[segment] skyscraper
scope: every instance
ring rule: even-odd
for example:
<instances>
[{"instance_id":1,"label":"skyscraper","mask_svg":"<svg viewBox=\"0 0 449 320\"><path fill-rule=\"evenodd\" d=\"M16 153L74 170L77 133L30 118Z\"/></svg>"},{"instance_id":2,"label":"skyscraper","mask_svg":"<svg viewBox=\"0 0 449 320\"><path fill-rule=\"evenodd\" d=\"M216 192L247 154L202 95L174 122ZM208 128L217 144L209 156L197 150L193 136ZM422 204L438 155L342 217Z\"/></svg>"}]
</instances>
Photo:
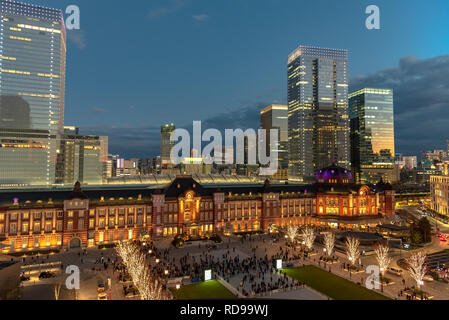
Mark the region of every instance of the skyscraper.
<instances>
[{"instance_id":1,"label":"skyscraper","mask_svg":"<svg viewBox=\"0 0 449 320\"><path fill-rule=\"evenodd\" d=\"M16 1L0 0L0 161L2 165L0 171L0 185L16 184L27 185L34 184L49 185L55 182L56 151L59 147L58 136L63 132L66 52L66 37L62 11L35 5L21 3Z\"/></svg>"},{"instance_id":2,"label":"skyscraper","mask_svg":"<svg viewBox=\"0 0 449 320\"><path fill-rule=\"evenodd\" d=\"M364 183L369 182L374 183L379 181L381 177L386 181L394 182L395 151L394 130L393 90L389 89L383 89L365 88L349 94L351 131L351 158L354 174L357 180Z\"/></svg>"},{"instance_id":3,"label":"skyscraper","mask_svg":"<svg viewBox=\"0 0 449 320\"><path fill-rule=\"evenodd\" d=\"M269 150L270 152L277 149L278 153L279 165L279 169L288 169L288 106L280 105L271 105L261 111L260 116L261 128L266 130L266 146L267 154ZM270 129L279 129L279 135L278 140L275 145L270 145Z\"/></svg>"},{"instance_id":4,"label":"skyscraper","mask_svg":"<svg viewBox=\"0 0 449 320\"><path fill-rule=\"evenodd\" d=\"M167 169L167 166L171 166L171 151L174 145L174 143L170 141L171 134L175 131L175 125L173 124L168 124L161 126L161 143L160 147L162 166Z\"/></svg>"},{"instance_id":5,"label":"skyscraper","mask_svg":"<svg viewBox=\"0 0 449 320\"><path fill-rule=\"evenodd\" d=\"M308 180L313 177L314 173L319 169L334 164L350 169L350 148L348 102L348 52L344 50L301 46L290 54L288 61L288 94L289 166L290 174Z\"/></svg>"}]
</instances>

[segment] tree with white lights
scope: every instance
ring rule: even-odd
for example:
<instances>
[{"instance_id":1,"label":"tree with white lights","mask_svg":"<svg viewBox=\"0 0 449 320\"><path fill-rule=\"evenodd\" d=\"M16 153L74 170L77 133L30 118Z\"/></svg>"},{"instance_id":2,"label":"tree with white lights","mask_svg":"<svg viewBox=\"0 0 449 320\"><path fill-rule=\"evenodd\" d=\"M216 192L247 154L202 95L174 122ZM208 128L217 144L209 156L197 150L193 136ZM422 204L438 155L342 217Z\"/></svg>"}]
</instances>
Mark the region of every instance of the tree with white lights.
<instances>
[{"instance_id":1,"label":"tree with white lights","mask_svg":"<svg viewBox=\"0 0 449 320\"><path fill-rule=\"evenodd\" d=\"M422 253L423 252L420 252L413 254L410 258L406 260L409 266L408 270L410 275L415 281L417 285L417 288L420 289L423 284L423 280L426 273L427 269L425 262L427 257L426 254Z\"/></svg>"},{"instance_id":2,"label":"tree with white lights","mask_svg":"<svg viewBox=\"0 0 449 320\"><path fill-rule=\"evenodd\" d=\"M132 279L135 286L139 292L142 300L165 300L169 298L163 288L162 283L154 274L152 274L146 262L145 254L140 249L134 242L126 241L122 241L117 244L116 250L118 254L122 259L127 270Z\"/></svg>"},{"instance_id":3,"label":"tree with white lights","mask_svg":"<svg viewBox=\"0 0 449 320\"><path fill-rule=\"evenodd\" d=\"M316 235L313 229L309 227L306 227L302 232L304 243L306 247L309 251L312 250Z\"/></svg>"},{"instance_id":4,"label":"tree with white lights","mask_svg":"<svg viewBox=\"0 0 449 320\"><path fill-rule=\"evenodd\" d=\"M359 251L360 242L359 238L350 236L346 238L346 252L349 260L352 266L354 266L360 256L360 249Z\"/></svg>"},{"instance_id":5,"label":"tree with white lights","mask_svg":"<svg viewBox=\"0 0 449 320\"><path fill-rule=\"evenodd\" d=\"M332 256L335 244L335 234L331 232L324 234L324 244L326 251L327 255L330 257Z\"/></svg>"},{"instance_id":6,"label":"tree with white lights","mask_svg":"<svg viewBox=\"0 0 449 320\"><path fill-rule=\"evenodd\" d=\"M376 260L377 260L381 275L384 276L384 274L390 264L392 260L392 259L389 255L389 250L390 250L389 246L385 244L379 243L375 248Z\"/></svg>"},{"instance_id":7,"label":"tree with white lights","mask_svg":"<svg viewBox=\"0 0 449 320\"><path fill-rule=\"evenodd\" d=\"M287 237L290 241L293 244L295 240L298 233L298 227L294 226L290 226L287 228L286 235Z\"/></svg>"}]
</instances>

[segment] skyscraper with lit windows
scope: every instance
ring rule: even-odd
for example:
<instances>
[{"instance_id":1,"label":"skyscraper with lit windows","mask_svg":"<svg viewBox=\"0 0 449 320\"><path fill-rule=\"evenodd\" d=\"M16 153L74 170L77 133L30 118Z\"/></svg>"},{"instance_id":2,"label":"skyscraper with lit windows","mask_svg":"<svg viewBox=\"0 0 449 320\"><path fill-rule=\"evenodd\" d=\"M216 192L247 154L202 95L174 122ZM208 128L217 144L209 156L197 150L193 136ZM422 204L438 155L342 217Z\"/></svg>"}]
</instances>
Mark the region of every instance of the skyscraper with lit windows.
<instances>
[{"instance_id":1,"label":"skyscraper with lit windows","mask_svg":"<svg viewBox=\"0 0 449 320\"><path fill-rule=\"evenodd\" d=\"M271 154L274 149L278 152L279 164L279 169L287 169L288 167L288 106L282 105L270 105L262 110L260 114L261 128L266 130L266 150L267 154ZM270 130L275 129L279 130L278 136L278 140L275 145L270 145Z\"/></svg>"},{"instance_id":2,"label":"skyscraper with lit windows","mask_svg":"<svg viewBox=\"0 0 449 320\"><path fill-rule=\"evenodd\" d=\"M61 10L17 2L10 0L0 0L0 161L2 165L0 169L0 186L11 185L49 185L54 184L59 135L63 133L64 115L66 52L66 33Z\"/></svg>"},{"instance_id":3,"label":"skyscraper with lit windows","mask_svg":"<svg viewBox=\"0 0 449 320\"><path fill-rule=\"evenodd\" d=\"M395 161L394 109L393 90L388 89L364 88L349 94L351 133L351 157L353 173L357 180L363 183L377 183L381 177L384 181L393 182L396 180L394 175Z\"/></svg>"},{"instance_id":4,"label":"skyscraper with lit windows","mask_svg":"<svg viewBox=\"0 0 449 320\"><path fill-rule=\"evenodd\" d=\"M288 56L288 115L289 137L289 171L290 175L307 180L311 179L316 171L333 163L344 168L350 169L350 138L348 104L348 54L346 50L300 46Z\"/></svg>"}]
</instances>

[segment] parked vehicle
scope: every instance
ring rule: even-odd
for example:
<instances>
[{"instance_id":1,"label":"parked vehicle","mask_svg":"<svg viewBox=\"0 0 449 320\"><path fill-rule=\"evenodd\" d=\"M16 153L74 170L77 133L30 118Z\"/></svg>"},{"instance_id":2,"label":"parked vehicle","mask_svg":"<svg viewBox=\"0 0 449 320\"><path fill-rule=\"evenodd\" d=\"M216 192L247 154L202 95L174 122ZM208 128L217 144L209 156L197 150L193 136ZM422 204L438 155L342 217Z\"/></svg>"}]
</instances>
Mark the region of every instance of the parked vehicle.
<instances>
[{"instance_id":1,"label":"parked vehicle","mask_svg":"<svg viewBox=\"0 0 449 320\"><path fill-rule=\"evenodd\" d=\"M425 281L434 281L434 278L430 275L425 275L423 279Z\"/></svg>"},{"instance_id":2,"label":"parked vehicle","mask_svg":"<svg viewBox=\"0 0 449 320\"><path fill-rule=\"evenodd\" d=\"M20 279L20 281L29 281L30 279L30 277L28 277L23 274L21 274Z\"/></svg>"},{"instance_id":3,"label":"parked vehicle","mask_svg":"<svg viewBox=\"0 0 449 320\"><path fill-rule=\"evenodd\" d=\"M103 293L99 293L98 296L98 300L108 300L107 294L104 292Z\"/></svg>"},{"instance_id":4,"label":"parked vehicle","mask_svg":"<svg viewBox=\"0 0 449 320\"><path fill-rule=\"evenodd\" d=\"M391 267L387 270L390 273L394 274L398 276L402 276L403 272L403 270L397 268Z\"/></svg>"},{"instance_id":5,"label":"parked vehicle","mask_svg":"<svg viewBox=\"0 0 449 320\"><path fill-rule=\"evenodd\" d=\"M99 283L97 289L97 291L99 294L105 292L105 285L103 283Z\"/></svg>"},{"instance_id":6,"label":"parked vehicle","mask_svg":"<svg viewBox=\"0 0 449 320\"><path fill-rule=\"evenodd\" d=\"M39 276L39 279L46 279L55 277L55 275L53 273L46 271L42 272L41 272Z\"/></svg>"}]
</instances>

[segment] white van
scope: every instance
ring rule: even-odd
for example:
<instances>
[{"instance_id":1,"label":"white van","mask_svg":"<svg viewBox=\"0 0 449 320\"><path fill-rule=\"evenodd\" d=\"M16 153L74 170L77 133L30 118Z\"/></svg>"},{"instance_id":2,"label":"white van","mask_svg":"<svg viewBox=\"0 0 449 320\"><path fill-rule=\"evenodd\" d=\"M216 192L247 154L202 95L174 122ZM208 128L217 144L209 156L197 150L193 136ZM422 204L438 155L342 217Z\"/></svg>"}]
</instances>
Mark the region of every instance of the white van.
<instances>
[{"instance_id":1,"label":"white van","mask_svg":"<svg viewBox=\"0 0 449 320\"><path fill-rule=\"evenodd\" d=\"M402 276L403 272L403 270L396 268L392 267L388 269L388 272L394 274L398 276Z\"/></svg>"}]
</instances>

